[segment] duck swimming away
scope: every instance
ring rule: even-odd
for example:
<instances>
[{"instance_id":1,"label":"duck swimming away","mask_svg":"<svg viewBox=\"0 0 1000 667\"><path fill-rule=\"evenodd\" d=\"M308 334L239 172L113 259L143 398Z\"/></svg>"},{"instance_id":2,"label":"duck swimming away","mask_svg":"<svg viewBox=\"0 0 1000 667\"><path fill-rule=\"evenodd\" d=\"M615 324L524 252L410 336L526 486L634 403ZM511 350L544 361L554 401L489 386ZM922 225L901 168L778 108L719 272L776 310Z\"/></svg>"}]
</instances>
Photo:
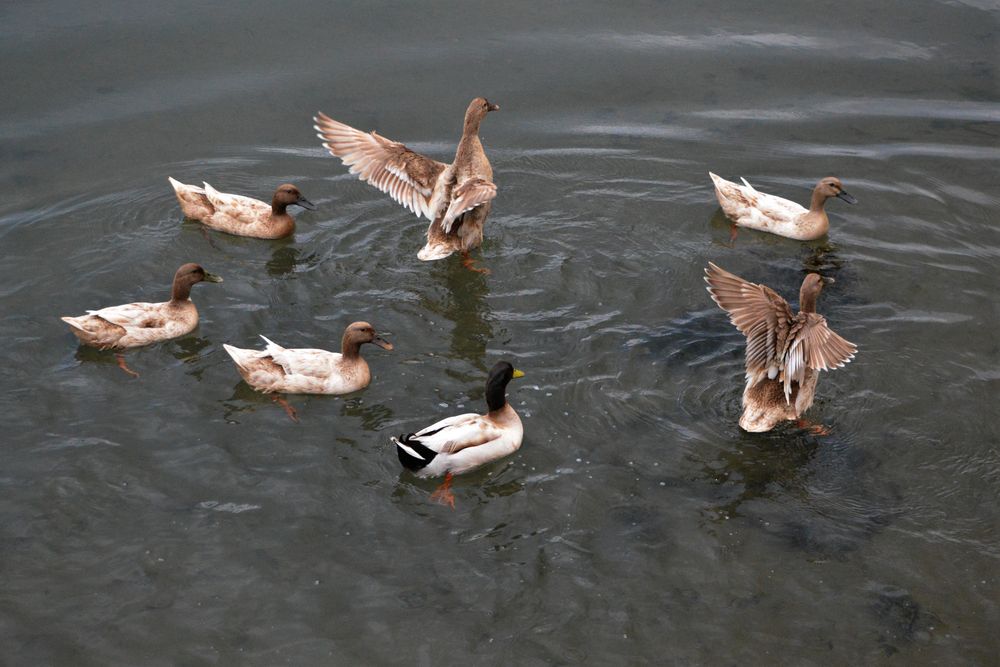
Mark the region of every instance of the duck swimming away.
<instances>
[{"instance_id":1,"label":"duck swimming away","mask_svg":"<svg viewBox=\"0 0 1000 667\"><path fill-rule=\"evenodd\" d=\"M794 315L787 301L768 287L751 283L709 262L705 278L711 298L730 315L730 320L746 337L746 384L743 396L743 411L738 425L750 432L767 432L784 420L797 420L813 403L819 371L842 367L854 358L857 347L829 329L825 318L816 312L816 303L824 284L833 280L812 272L806 276L800 289L799 312Z\"/></svg>"},{"instance_id":2,"label":"duck swimming away","mask_svg":"<svg viewBox=\"0 0 1000 667\"><path fill-rule=\"evenodd\" d=\"M315 210L315 206L303 196L293 184L283 184L277 188L270 204L244 196L218 192L206 182L203 188L185 184L168 177L185 216L203 223L206 227L229 234L264 239L277 239L291 235L295 229L295 221L287 211L287 206L296 205L308 210Z\"/></svg>"},{"instance_id":3,"label":"duck swimming away","mask_svg":"<svg viewBox=\"0 0 1000 667\"><path fill-rule=\"evenodd\" d=\"M391 438L401 464L419 477L430 477L446 475L445 482L432 494L432 499L454 506L454 496L449 489L453 475L466 472L514 453L522 445L523 427L518 415L506 400L506 388L511 379L523 377L524 373L516 369L507 361L499 361L491 370L486 382L487 414L468 413L443 419L417 432Z\"/></svg>"},{"instance_id":4,"label":"duck swimming away","mask_svg":"<svg viewBox=\"0 0 1000 667\"><path fill-rule=\"evenodd\" d=\"M350 168L350 172L389 195L398 203L431 221L427 231L427 244L418 252L418 258L426 261L446 258L455 252L461 252L465 268L484 273L489 270L474 267L469 252L482 244L483 227L497 192L491 167L478 134L481 122L489 112L498 110L499 106L481 97L473 99L466 111L462 134L452 165L444 164L410 150L403 144L384 138L375 132L365 133L337 121L320 112L314 117L315 128L326 149Z\"/></svg>"},{"instance_id":5,"label":"duck swimming away","mask_svg":"<svg viewBox=\"0 0 1000 667\"><path fill-rule=\"evenodd\" d=\"M189 297L192 286L203 281L219 283L223 282L222 278L207 272L198 264L189 263L178 267L173 280L170 300L162 303L139 302L89 311L87 315L73 317L65 316L60 318L70 326L72 332L83 344L104 350L109 349L120 350L143 346L181 336L190 332L198 325L198 311ZM120 368L138 378L137 373L128 368L120 353L117 357Z\"/></svg>"},{"instance_id":6,"label":"duck swimming away","mask_svg":"<svg viewBox=\"0 0 1000 667\"><path fill-rule=\"evenodd\" d=\"M839 179L831 176L820 180L814 188L809 210L790 200L756 191L744 178L742 186L722 178L713 173L708 172L714 183L716 196L724 213L737 226L759 230L798 240L814 240L826 234L829 229L829 222L824 203L831 197L837 197L852 205L858 203L855 198L844 190ZM736 231L733 227L733 239Z\"/></svg>"}]
</instances>

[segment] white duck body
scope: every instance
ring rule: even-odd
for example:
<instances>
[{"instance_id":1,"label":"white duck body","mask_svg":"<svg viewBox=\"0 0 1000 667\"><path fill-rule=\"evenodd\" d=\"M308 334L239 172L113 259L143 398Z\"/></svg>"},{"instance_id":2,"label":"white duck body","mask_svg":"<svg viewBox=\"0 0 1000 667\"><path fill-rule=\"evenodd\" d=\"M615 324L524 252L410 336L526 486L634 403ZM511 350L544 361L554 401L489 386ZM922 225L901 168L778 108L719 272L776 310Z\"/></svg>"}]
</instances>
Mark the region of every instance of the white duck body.
<instances>
[{"instance_id":1,"label":"white duck body","mask_svg":"<svg viewBox=\"0 0 1000 667\"><path fill-rule=\"evenodd\" d=\"M709 171L714 184L717 199L725 215L738 226L772 233L797 240L814 240L828 233L829 220L824 208L826 200L831 197L838 197L852 204L858 201L842 189L839 179L831 177L822 179L814 189L809 209L787 199L757 191L743 178L743 186L727 180Z\"/></svg>"},{"instance_id":2,"label":"white duck body","mask_svg":"<svg viewBox=\"0 0 1000 667\"><path fill-rule=\"evenodd\" d=\"M390 350L392 346L378 335L370 325L364 322L358 322L349 326L345 332L342 353L310 348L287 349L262 336L267 345L264 350L241 349L227 344L223 346L235 363L240 374L249 385L262 393L317 394L338 395L350 393L366 388L372 379L368 364L360 355L359 348L362 343L371 342Z\"/></svg>"},{"instance_id":3,"label":"white duck body","mask_svg":"<svg viewBox=\"0 0 1000 667\"><path fill-rule=\"evenodd\" d=\"M287 206L295 204L310 210L315 208L292 184L282 184L276 191L270 204L263 201L240 195L219 192L206 182L203 188L182 183L168 176L184 215L201 222L210 228L235 235L267 239L281 238L293 234L295 227L294 219L287 212Z\"/></svg>"},{"instance_id":4,"label":"white duck body","mask_svg":"<svg viewBox=\"0 0 1000 667\"><path fill-rule=\"evenodd\" d=\"M84 316L65 316L60 318L70 326L73 334L83 343L99 349L114 349L119 350L143 346L185 335L196 328L199 318L197 308L190 299L190 287L200 281L222 282L221 278L206 272L198 264L185 264L178 269L174 277L171 301L155 303L138 302L88 311Z\"/></svg>"},{"instance_id":5,"label":"white duck body","mask_svg":"<svg viewBox=\"0 0 1000 667\"><path fill-rule=\"evenodd\" d=\"M393 442L400 448L410 451L414 456L423 456L413 446L413 439L436 454L427 466L412 471L419 477L436 477L447 473L460 474L505 457L520 449L523 437L523 426L518 415L508 403L502 410L484 415L469 413L447 418L435 423L408 437L405 443L394 437Z\"/></svg>"}]
</instances>

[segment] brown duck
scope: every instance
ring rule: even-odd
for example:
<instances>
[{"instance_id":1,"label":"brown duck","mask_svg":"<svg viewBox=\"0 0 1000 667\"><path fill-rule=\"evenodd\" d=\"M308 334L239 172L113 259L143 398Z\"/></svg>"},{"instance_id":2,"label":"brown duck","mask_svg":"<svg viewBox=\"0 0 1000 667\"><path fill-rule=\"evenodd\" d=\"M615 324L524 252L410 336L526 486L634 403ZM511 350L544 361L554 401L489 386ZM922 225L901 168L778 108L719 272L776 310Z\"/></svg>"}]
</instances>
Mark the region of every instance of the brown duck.
<instances>
[{"instance_id":1,"label":"brown duck","mask_svg":"<svg viewBox=\"0 0 1000 667\"><path fill-rule=\"evenodd\" d=\"M800 289L799 312L794 315L788 302L768 287L751 283L710 263L705 270L708 290L715 302L730 315L731 322L746 336L746 385L743 395L743 412L738 423L743 429L753 432L769 431L782 420L797 420L813 403L819 371L842 367L854 357L857 347L832 331L823 316L816 313L816 302L825 282L833 281L813 272L806 276Z\"/></svg>"},{"instance_id":2,"label":"brown duck","mask_svg":"<svg viewBox=\"0 0 1000 667\"><path fill-rule=\"evenodd\" d=\"M483 273L487 270L473 267L469 252L482 244L484 224L496 193L492 170L478 135L481 122L485 115L500 108L483 98L474 98L467 108L462 135L452 164L447 165L411 151L403 144L384 138L375 132L365 133L332 119L319 111L314 118L316 129L324 147L350 167L350 172L391 196L394 200L415 213L431 221L427 231L427 244L418 252L418 258L425 261L445 258L455 252L463 253L463 266Z\"/></svg>"},{"instance_id":3,"label":"brown duck","mask_svg":"<svg viewBox=\"0 0 1000 667\"><path fill-rule=\"evenodd\" d=\"M303 196L293 184L282 184L276 189L270 204L244 196L219 192L206 182L204 188L184 184L168 176L185 217L200 221L209 228L234 235L265 239L277 239L291 235L295 229L295 221L287 211L288 206L297 205L308 210L315 210L315 206Z\"/></svg>"}]
</instances>

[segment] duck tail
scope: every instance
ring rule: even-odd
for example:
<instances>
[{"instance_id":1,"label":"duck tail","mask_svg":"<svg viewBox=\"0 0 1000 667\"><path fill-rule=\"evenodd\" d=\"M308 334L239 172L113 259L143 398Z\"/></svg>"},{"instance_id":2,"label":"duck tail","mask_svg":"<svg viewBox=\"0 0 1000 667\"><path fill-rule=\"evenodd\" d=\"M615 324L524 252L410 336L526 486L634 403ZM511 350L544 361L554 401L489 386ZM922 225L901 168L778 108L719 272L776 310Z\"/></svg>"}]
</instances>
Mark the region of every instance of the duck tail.
<instances>
[{"instance_id":1,"label":"duck tail","mask_svg":"<svg viewBox=\"0 0 1000 667\"><path fill-rule=\"evenodd\" d=\"M436 456L438 454L424 445L414 438L415 434L410 433L391 438L392 442L396 445L397 454L400 461L404 468L413 471L417 471L424 468L430 464Z\"/></svg>"},{"instance_id":2,"label":"duck tail","mask_svg":"<svg viewBox=\"0 0 1000 667\"><path fill-rule=\"evenodd\" d=\"M242 349L228 344L223 344L223 348L229 355L237 366L239 368L245 370L247 369L247 364L254 356L255 351Z\"/></svg>"}]
</instances>

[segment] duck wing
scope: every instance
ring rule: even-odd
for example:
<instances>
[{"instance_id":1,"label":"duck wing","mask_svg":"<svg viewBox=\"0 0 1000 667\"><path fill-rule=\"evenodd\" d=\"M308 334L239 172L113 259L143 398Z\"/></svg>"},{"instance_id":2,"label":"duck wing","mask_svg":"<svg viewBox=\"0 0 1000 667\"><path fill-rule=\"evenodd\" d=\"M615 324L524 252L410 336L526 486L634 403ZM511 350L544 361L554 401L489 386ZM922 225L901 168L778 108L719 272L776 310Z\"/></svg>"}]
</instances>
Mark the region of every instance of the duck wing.
<instances>
[{"instance_id":1,"label":"duck wing","mask_svg":"<svg viewBox=\"0 0 1000 667\"><path fill-rule=\"evenodd\" d=\"M411 436L408 440L415 440L433 451L446 454L453 453L494 440L502 436L503 432L483 416L475 413L468 413L444 419L421 430Z\"/></svg>"},{"instance_id":2,"label":"duck wing","mask_svg":"<svg viewBox=\"0 0 1000 667\"><path fill-rule=\"evenodd\" d=\"M205 195L214 208L216 213L235 219L250 220L270 214L271 210L271 205L259 200L244 196L219 192L207 183L203 183Z\"/></svg>"},{"instance_id":3,"label":"duck wing","mask_svg":"<svg viewBox=\"0 0 1000 667\"><path fill-rule=\"evenodd\" d=\"M777 370L784 364L782 358L793 322L795 317L788 302L768 287L752 283L722 269L710 262L709 267L705 269L707 288L713 299L721 308L729 313L731 322L746 336L746 368L748 378L756 378Z\"/></svg>"},{"instance_id":4,"label":"duck wing","mask_svg":"<svg viewBox=\"0 0 1000 667\"><path fill-rule=\"evenodd\" d=\"M441 226L445 234L450 233L453 223L463 214L478 206L488 202L496 197L497 189L495 183L479 178L472 178L463 182L452 190L450 203L441 221Z\"/></svg>"},{"instance_id":5,"label":"duck wing","mask_svg":"<svg viewBox=\"0 0 1000 667\"><path fill-rule=\"evenodd\" d=\"M799 313L790 332L788 349L785 355L784 381L786 397L790 395L792 380L802 384L806 367L819 371L836 369L843 366L854 358L858 346L843 338L830 329L824 317L816 313Z\"/></svg>"},{"instance_id":6,"label":"duck wing","mask_svg":"<svg viewBox=\"0 0 1000 667\"><path fill-rule=\"evenodd\" d=\"M329 377L333 371L341 355L324 350L307 348L290 349L284 348L263 336L260 337L266 341L267 345L264 352L276 363L281 366L287 375L299 375L323 379Z\"/></svg>"},{"instance_id":7,"label":"duck wing","mask_svg":"<svg viewBox=\"0 0 1000 667\"><path fill-rule=\"evenodd\" d=\"M141 302L108 307L94 311L88 311L88 315L96 317L118 326L132 328L159 328L163 326L165 320L161 308L162 304Z\"/></svg>"},{"instance_id":8,"label":"duck wing","mask_svg":"<svg viewBox=\"0 0 1000 667\"><path fill-rule=\"evenodd\" d=\"M408 149L404 144L383 137L374 132L366 133L334 120L319 111L314 119L319 138L323 140L323 146L334 156L340 158L353 174L391 196L395 201L418 215L434 221L437 212L432 205L435 186L441 174L448 166Z\"/></svg>"}]
</instances>

